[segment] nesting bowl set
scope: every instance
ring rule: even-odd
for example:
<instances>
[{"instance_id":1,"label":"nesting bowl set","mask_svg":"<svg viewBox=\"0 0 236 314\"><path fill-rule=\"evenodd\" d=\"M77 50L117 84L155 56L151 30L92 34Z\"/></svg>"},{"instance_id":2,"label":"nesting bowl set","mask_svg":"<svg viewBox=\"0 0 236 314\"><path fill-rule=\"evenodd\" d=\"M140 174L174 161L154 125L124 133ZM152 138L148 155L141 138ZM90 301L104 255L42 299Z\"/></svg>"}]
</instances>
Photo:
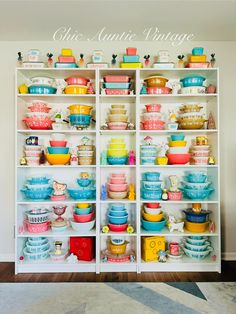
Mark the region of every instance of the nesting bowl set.
<instances>
[{"instance_id":1,"label":"nesting bowl set","mask_svg":"<svg viewBox=\"0 0 236 314\"><path fill-rule=\"evenodd\" d=\"M127 183L125 174L121 173L114 173L109 176L108 181L107 187L108 191L108 196L113 199L123 199L127 197L128 191L128 183Z\"/></svg>"},{"instance_id":2,"label":"nesting bowl set","mask_svg":"<svg viewBox=\"0 0 236 314\"><path fill-rule=\"evenodd\" d=\"M182 248L185 254L191 258L200 260L206 258L213 250L211 244L206 237L202 236L190 236L185 239L185 240Z\"/></svg>"},{"instance_id":3,"label":"nesting bowl set","mask_svg":"<svg viewBox=\"0 0 236 314\"><path fill-rule=\"evenodd\" d=\"M165 86L168 81L169 80L165 77L159 75L155 75L144 79L145 84L146 82L147 90L147 94L170 94L171 92L171 88Z\"/></svg>"},{"instance_id":4,"label":"nesting bowl set","mask_svg":"<svg viewBox=\"0 0 236 314\"><path fill-rule=\"evenodd\" d=\"M186 180L182 182L183 186L181 189L186 197L190 199L197 200L203 200L209 197L209 196L214 190L213 186L212 188L211 186L211 182L208 181L208 177L206 173L201 171L198 171L194 172L187 172L187 175L183 178Z\"/></svg>"},{"instance_id":5,"label":"nesting bowl set","mask_svg":"<svg viewBox=\"0 0 236 314\"><path fill-rule=\"evenodd\" d=\"M94 200L96 197L96 193L95 180L90 178L78 178L77 181L78 186L71 187L67 189L69 195L72 199L77 200Z\"/></svg>"},{"instance_id":6,"label":"nesting bowl set","mask_svg":"<svg viewBox=\"0 0 236 314\"><path fill-rule=\"evenodd\" d=\"M92 106L83 104L73 104L68 107L68 109L70 112L69 119L71 126L75 126L79 128L86 128L90 125L92 116L91 114Z\"/></svg>"},{"instance_id":7,"label":"nesting bowl set","mask_svg":"<svg viewBox=\"0 0 236 314\"><path fill-rule=\"evenodd\" d=\"M94 153L94 146L91 144L80 144L82 145L78 145L78 161L79 165L91 165L93 163Z\"/></svg>"},{"instance_id":8,"label":"nesting bowl set","mask_svg":"<svg viewBox=\"0 0 236 314\"><path fill-rule=\"evenodd\" d=\"M183 140L185 139L185 136L181 134L174 134L176 135L171 135L169 143L169 152L167 155L169 164L185 164L189 162L191 154L188 153L187 141Z\"/></svg>"},{"instance_id":9,"label":"nesting bowl set","mask_svg":"<svg viewBox=\"0 0 236 314\"><path fill-rule=\"evenodd\" d=\"M143 129L146 130L160 130L164 129L165 123L162 119L162 113L160 112L161 108L161 105L159 104L148 104L144 106L146 107L146 111L147 112L144 112L142 116L142 120L141 124Z\"/></svg>"},{"instance_id":10,"label":"nesting bowl set","mask_svg":"<svg viewBox=\"0 0 236 314\"><path fill-rule=\"evenodd\" d=\"M38 76L30 79L28 86L28 92L31 94L55 94L57 90L58 89L54 87L55 81L53 78L44 76Z\"/></svg>"},{"instance_id":11,"label":"nesting bowl set","mask_svg":"<svg viewBox=\"0 0 236 314\"><path fill-rule=\"evenodd\" d=\"M26 181L25 187L22 190L21 188L21 192L25 195L26 199L29 199L35 201L39 201L47 199L50 197L52 190L50 183L49 182L50 180L51 179L45 176L34 176L36 177L28 178Z\"/></svg>"},{"instance_id":12,"label":"nesting bowl set","mask_svg":"<svg viewBox=\"0 0 236 314\"><path fill-rule=\"evenodd\" d=\"M178 124L180 129L202 129L206 120L204 117L202 112L201 112L203 108L201 105L195 104L185 104L181 106L179 112Z\"/></svg>"},{"instance_id":13,"label":"nesting bowl set","mask_svg":"<svg viewBox=\"0 0 236 314\"><path fill-rule=\"evenodd\" d=\"M65 139L65 135L60 133L55 133L51 135L51 139L49 142L51 146L46 148L48 152L46 155L47 161L48 161L50 165L65 165L69 163L70 159L69 149L67 146L66 148L67 142Z\"/></svg>"},{"instance_id":14,"label":"nesting bowl set","mask_svg":"<svg viewBox=\"0 0 236 314\"><path fill-rule=\"evenodd\" d=\"M38 166L39 164L41 152L41 146L37 144L39 143L37 142L34 143L26 144L24 147L24 152L28 167L29 166ZM26 142L27 143L27 139Z\"/></svg>"},{"instance_id":15,"label":"nesting bowl set","mask_svg":"<svg viewBox=\"0 0 236 314\"><path fill-rule=\"evenodd\" d=\"M74 209L73 215L73 219L70 220L70 221L72 227L75 231L84 232L91 230L94 227L95 223L95 212L91 204L87 203L78 203Z\"/></svg>"},{"instance_id":16,"label":"nesting bowl set","mask_svg":"<svg viewBox=\"0 0 236 314\"><path fill-rule=\"evenodd\" d=\"M25 225L26 223L27 230L31 233L41 233L47 231L49 227L50 223L50 216L51 212L49 210L42 208L37 208L25 212L26 216Z\"/></svg>"},{"instance_id":17,"label":"nesting bowl set","mask_svg":"<svg viewBox=\"0 0 236 314\"><path fill-rule=\"evenodd\" d=\"M88 86L87 86L90 81L89 79L82 77L70 77L66 79L65 80L67 84L67 85L64 90L65 94L87 94L88 88Z\"/></svg>"},{"instance_id":18,"label":"nesting bowl set","mask_svg":"<svg viewBox=\"0 0 236 314\"><path fill-rule=\"evenodd\" d=\"M28 110L24 119L23 120L28 128L34 130L43 130L52 129L52 125L53 121L51 117L50 111L51 109L46 102L39 100L34 100L33 102L28 105Z\"/></svg>"},{"instance_id":19,"label":"nesting bowl set","mask_svg":"<svg viewBox=\"0 0 236 314\"><path fill-rule=\"evenodd\" d=\"M107 121L108 129L113 130L123 130L127 129L128 123L128 119L127 110L125 109L125 105L121 104L112 104L111 107L110 111L108 115Z\"/></svg>"},{"instance_id":20,"label":"nesting bowl set","mask_svg":"<svg viewBox=\"0 0 236 314\"><path fill-rule=\"evenodd\" d=\"M46 259L49 257L50 245L48 239L44 237L28 237L23 250L23 254L26 259L30 261L37 261Z\"/></svg>"},{"instance_id":21,"label":"nesting bowl set","mask_svg":"<svg viewBox=\"0 0 236 314\"><path fill-rule=\"evenodd\" d=\"M158 172L145 172L144 174L143 172L141 183L141 196L143 199L152 200L160 200L162 195L162 190L161 186L162 182L160 179L160 173Z\"/></svg>"},{"instance_id":22,"label":"nesting bowl set","mask_svg":"<svg viewBox=\"0 0 236 314\"><path fill-rule=\"evenodd\" d=\"M109 144L108 145L107 156L107 160L110 165L122 165L127 163L128 159L128 153L124 139L120 138L112 138Z\"/></svg>"},{"instance_id":23,"label":"nesting bowl set","mask_svg":"<svg viewBox=\"0 0 236 314\"><path fill-rule=\"evenodd\" d=\"M181 94L200 94L205 93L206 88L203 85L205 78L201 76L197 75L192 75L179 80L181 81L182 87L180 91Z\"/></svg>"},{"instance_id":24,"label":"nesting bowl set","mask_svg":"<svg viewBox=\"0 0 236 314\"><path fill-rule=\"evenodd\" d=\"M128 226L128 213L125 207L125 204L114 203L113 205L112 203L110 208L109 208L107 216L108 224L109 229L114 232L121 232L126 230Z\"/></svg>"},{"instance_id":25,"label":"nesting bowl set","mask_svg":"<svg viewBox=\"0 0 236 314\"><path fill-rule=\"evenodd\" d=\"M145 143L144 145L141 145L140 150L140 156L141 164L144 165L154 165L156 163L157 153L157 145L153 144L149 144L151 145Z\"/></svg>"},{"instance_id":26,"label":"nesting bowl set","mask_svg":"<svg viewBox=\"0 0 236 314\"><path fill-rule=\"evenodd\" d=\"M195 165L208 165L208 163L210 155L210 146L208 143L208 139L204 136L198 136L197 135L196 140L193 141L193 144L190 149L191 149L191 155L192 155L191 159L191 163Z\"/></svg>"}]
</instances>

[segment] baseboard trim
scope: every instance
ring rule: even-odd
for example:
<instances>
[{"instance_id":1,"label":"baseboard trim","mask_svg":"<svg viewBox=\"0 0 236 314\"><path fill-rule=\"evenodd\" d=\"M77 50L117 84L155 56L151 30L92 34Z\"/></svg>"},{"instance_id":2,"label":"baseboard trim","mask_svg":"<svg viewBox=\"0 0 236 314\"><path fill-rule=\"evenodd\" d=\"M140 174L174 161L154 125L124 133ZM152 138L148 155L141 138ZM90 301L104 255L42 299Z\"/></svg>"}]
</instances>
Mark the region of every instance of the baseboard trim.
<instances>
[{"instance_id":1,"label":"baseboard trim","mask_svg":"<svg viewBox=\"0 0 236 314\"><path fill-rule=\"evenodd\" d=\"M15 255L13 254L0 254L0 262L14 262L15 260Z\"/></svg>"},{"instance_id":2,"label":"baseboard trim","mask_svg":"<svg viewBox=\"0 0 236 314\"><path fill-rule=\"evenodd\" d=\"M226 253L222 253L222 259L226 261L236 261L236 252L224 252Z\"/></svg>"}]
</instances>

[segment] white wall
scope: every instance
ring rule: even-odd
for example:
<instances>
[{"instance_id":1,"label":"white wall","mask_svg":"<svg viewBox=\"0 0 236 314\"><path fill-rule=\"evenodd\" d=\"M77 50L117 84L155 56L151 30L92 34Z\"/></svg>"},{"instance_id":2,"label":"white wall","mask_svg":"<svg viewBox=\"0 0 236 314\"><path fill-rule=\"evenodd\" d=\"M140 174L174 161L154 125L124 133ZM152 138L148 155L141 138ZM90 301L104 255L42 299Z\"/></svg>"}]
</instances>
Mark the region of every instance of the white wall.
<instances>
[{"instance_id":1,"label":"white wall","mask_svg":"<svg viewBox=\"0 0 236 314\"><path fill-rule=\"evenodd\" d=\"M0 120L1 147L0 162L0 205L0 260L8 260L13 259L14 251L13 229L14 221L14 74L16 64L17 52L22 51L24 55L31 48L39 48L45 56L48 51L53 52L57 57L62 47L72 47L75 55L77 58L81 52L90 55L94 49L103 49L108 61L111 61L111 53L117 53L121 56L124 52L127 46L136 46L141 56L148 53L152 55L156 55L159 49L169 49L174 61L179 53L185 54L190 52L193 46L204 46L208 55L212 52L216 52L217 65L220 69L220 89L221 123L221 173L222 227L222 248L225 257L229 259L236 259L236 242L234 238L235 234L236 218L236 208L234 196L236 185L234 180L236 176L236 165L235 161L236 151L236 117L235 82L236 64L235 60L236 42L196 42L184 44L179 47L173 47L168 43L161 44L154 42L135 42L131 43L109 42L67 42L63 44L63 42L0 42L0 105L1 109Z\"/></svg>"}]
</instances>

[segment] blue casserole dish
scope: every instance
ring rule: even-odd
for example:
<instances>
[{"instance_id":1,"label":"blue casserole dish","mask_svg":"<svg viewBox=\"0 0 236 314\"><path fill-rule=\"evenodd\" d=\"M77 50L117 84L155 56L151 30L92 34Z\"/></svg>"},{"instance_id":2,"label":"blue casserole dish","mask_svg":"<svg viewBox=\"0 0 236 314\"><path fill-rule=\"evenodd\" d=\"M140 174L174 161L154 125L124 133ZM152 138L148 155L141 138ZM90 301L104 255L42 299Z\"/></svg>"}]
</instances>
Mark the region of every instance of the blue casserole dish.
<instances>
[{"instance_id":1,"label":"blue casserole dish","mask_svg":"<svg viewBox=\"0 0 236 314\"><path fill-rule=\"evenodd\" d=\"M186 77L182 79L180 79L180 82L182 82L183 86L184 87L201 86L202 86L204 81L205 81L205 78L201 76L188 76L190 77Z\"/></svg>"},{"instance_id":2,"label":"blue casserole dish","mask_svg":"<svg viewBox=\"0 0 236 314\"><path fill-rule=\"evenodd\" d=\"M29 86L29 93L32 94L55 94L57 90L57 88L52 87L44 85L38 86L34 85L30 85L32 86Z\"/></svg>"}]
</instances>

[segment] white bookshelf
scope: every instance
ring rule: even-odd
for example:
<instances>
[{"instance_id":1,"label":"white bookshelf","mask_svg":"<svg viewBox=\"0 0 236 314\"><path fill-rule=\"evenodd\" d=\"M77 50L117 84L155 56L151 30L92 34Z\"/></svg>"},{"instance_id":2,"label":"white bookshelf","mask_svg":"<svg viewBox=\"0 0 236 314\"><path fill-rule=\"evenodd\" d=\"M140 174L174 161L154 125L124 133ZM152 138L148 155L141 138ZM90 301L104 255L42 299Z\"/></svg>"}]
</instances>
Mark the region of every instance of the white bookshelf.
<instances>
[{"instance_id":1,"label":"white bookshelf","mask_svg":"<svg viewBox=\"0 0 236 314\"><path fill-rule=\"evenodd\" d=\"M15 180L16 184L15 195L15 273L60 272L103 272L190 271L221 271L220 200L220 195L219 114L219 69L171 69L167 70L147 69L58 69L52 68L34 69L16 68L15 121L15 162ZM203 260L197 261L185 256L180 261L169 261L165 263L144 262L141 258L141 237L151 235L158 235L165 236L168 241L191 235L190 231L183 233L169 232L166 227L160 233L144 231L141 227L140 220L142 203L149 201L140 199L140 175L146 171L159 171L164 181L170 173L182 177L185 171L191 169L203 169L211 176L215 190L208 200L200 201L204 207L212 210L212 218L216 224L216 229L215 233L206 232L198 235L208 236L214 248L217 257L215 262L209 257ZM49 174L54 178L68 184L72 183L83 169L96 174L96 200L87 202L96 205L96 224L93 230L85 234L81 234L70 228L64 233L54 233L50 230L39 235L26 232L21 235L18 231L24 215L24 211L29 209L37 203L23 199L20 190L27 176L34 174ZM23 116L28 103L35 99L42 99L48 102L52 108L58 107L64 110L72 103L84 103L93 105L96 112L96 123L86 130L63 130L69 142L75 139L78 143L82 136L87 135L92 138L96 144L96 164L89 166L20 166L19 160L22 156L24 141L30 135L36 135L47 145L51 133L63 131L45 130L36 131L27 129L22 121ZM156 140L164 141L172 133L184 133L188 142L198 135L206 135L209 139L213 149L213 154L216 158L216 165L212 166L178 165L158 166L148 166L140 165L140 143L147 134L152 136ZM187 102L196 102L202 104L206 113L213 112L218 127L214 130L181 130L171 131L167 130L155 131L148 131L140 130L140 113L145 104L152 102L162 104L162 111L167 112L169 108L176 108ZM45 236L51 241L60 238L67 243L70 236L86 236L95 237L96 247L96 256L92 262L81 262L77 264L53 263L50 259L32 263L25 260L21 263L19 260L25 241L29 237ZM107 206L117 201L109 199L100 201L100 185L105 183L110 173L120 171L126 173L129 183L135 183L136 189L136 201L124 200L118 201L126 204L131 223L135 230L133 234L110 232L106 234L102 233L101 229L106 220ZM213 84L217 85L217 94L191 95L139 95L141 79L159 72L169 78L181 78L191 74L199 74L203 76ZM90 78L96 88L96 95L44 95L18 94L18 87L29 78L44 75L56 78L65 78L71 76L82 76ZM113 166L100 164L100 152L106 148L110 137L124 137L129 151L132 147L136 152L136 166ZM129 241L131 249L135 251L136 259L135 263L102 263L101 258L101 250L105 250L107 240L110 235L122 235ZM125 96L109 96L100 94L100 87L103 76L108 74L125 74L131 76L135 85L135 95ZM129 114L136 126L136 130L113 131L99 129L104 120L110 104L126 104ZM180 201L159 201L166 213L174 209L180 216L183 209L190 207L192 202L188 198ZM65 216L71 218L73 207L78 201L67 199L63 203L68 206ZM50 207L60 202L53 202L49 200L36 204Z\"/></svg>"}]
</instances>

